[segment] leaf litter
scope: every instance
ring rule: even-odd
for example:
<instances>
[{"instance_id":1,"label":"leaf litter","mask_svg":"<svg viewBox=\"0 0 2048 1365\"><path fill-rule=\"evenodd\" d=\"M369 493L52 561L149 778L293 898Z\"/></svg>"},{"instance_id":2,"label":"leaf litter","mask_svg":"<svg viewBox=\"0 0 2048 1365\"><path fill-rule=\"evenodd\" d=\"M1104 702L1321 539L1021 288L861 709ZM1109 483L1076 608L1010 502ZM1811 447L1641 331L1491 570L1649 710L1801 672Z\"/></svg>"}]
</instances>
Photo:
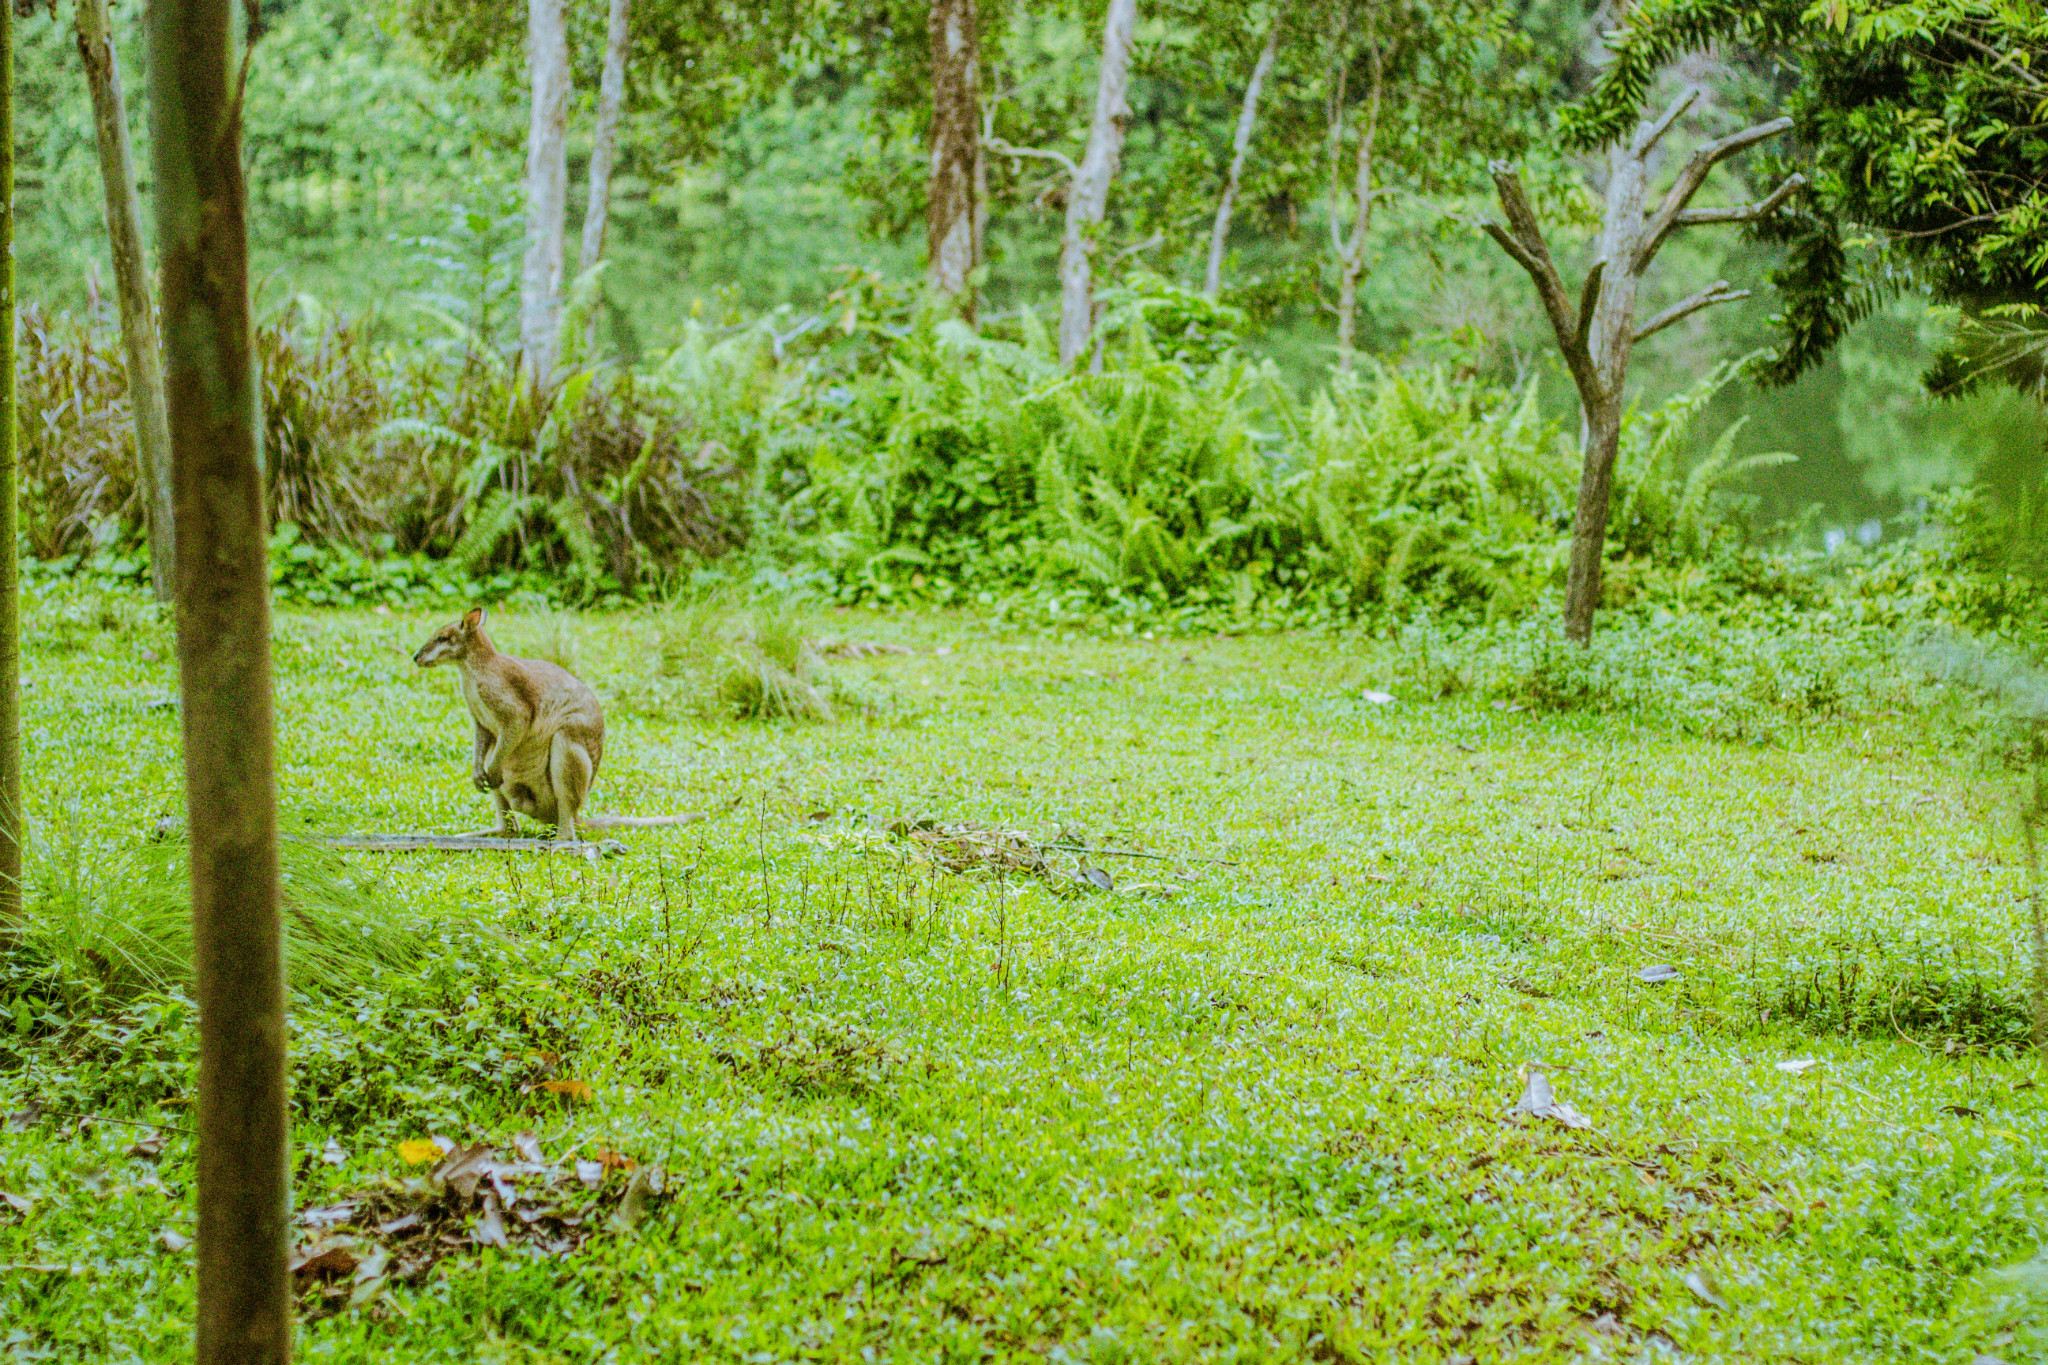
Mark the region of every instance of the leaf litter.
<instances>
[{"instance_id":1,"label":"leaf litter","mask_svg":"<svg viewBox=\"0 0 2048 1365\"><path fill-rule=\"evenodd\" d=\"M535 1134L523 1131L512 1138L509 1152L484 1143L460 1144L441 1137L399 1144L403 1155L426 1142L439 1157L424 1175L385 1177L381 1184L332 1203L300 1211L294 1221L301 1234L289 1261L296 1289L315 1295L312 1316L330 1315L367 1304L390 1282L418 1283L444 1258L491 1247L550 1257L570 1255L599 1233L627 1231L641 1223L666 1186L661 1166L640 1164L616 1152L600 1151L597 1157L548 1161Z\"/></svg>"},{"instance_id":2,"label":"leaf litter","mask_svg":"<svg viewBox=\"0 0 2048 1365\"><path fill-rule=\"evenodd\" d=\"M1171 895L1181 888L1167 883L1135 883L1124 885L1094 861L1099 857L1145 859L1173 865L1179 878L1187 879L1189 862L1236 866L1223 860L1122 849L1095 848L1066 836L1044 841L1028 831L972 821L946 821L915 815L885 822L872 818L836 829L819 828L807 838L823 846L868 854L894 847L908 855L909 863L958 875L973 872L1042 879L1055 893L1070 894L1119 890ZM815 812L805 818L814 827L829 822L830 812Z\"/></svg>"}]
</instances>

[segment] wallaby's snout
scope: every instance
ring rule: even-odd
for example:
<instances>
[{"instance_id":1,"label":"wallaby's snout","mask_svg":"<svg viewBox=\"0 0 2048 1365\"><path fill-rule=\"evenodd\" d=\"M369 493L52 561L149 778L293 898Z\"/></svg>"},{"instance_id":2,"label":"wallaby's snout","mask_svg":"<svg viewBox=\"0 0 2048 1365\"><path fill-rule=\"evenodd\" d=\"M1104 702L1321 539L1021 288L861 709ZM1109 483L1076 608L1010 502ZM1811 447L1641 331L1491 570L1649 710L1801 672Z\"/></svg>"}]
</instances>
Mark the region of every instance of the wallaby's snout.
<instances>
[{"instance_id":1,"label":"wallaby's snout","mask_svg":"<svg viewBox=\"0 0 2048 1365\"><path fill-rule=\"evenodd\" d=\"M431 638L412 655L414 663L422 667L430 667L447 660L454 652L453 641L447 638L444 631Z\"/></svg>"},{"instance_id":2,"label":"wallaby's snout","mask_svg":"<svg viewBox=\"0 0 2048 1365\"><path fill-rule=\"evenodd\" d=\"M457 621L440 628L412 656L415 663L422 667L431 667L444 662L460 661L469 645L480 632L484 614L481 608L473 608Z\"/></svg>"}]
</instances>

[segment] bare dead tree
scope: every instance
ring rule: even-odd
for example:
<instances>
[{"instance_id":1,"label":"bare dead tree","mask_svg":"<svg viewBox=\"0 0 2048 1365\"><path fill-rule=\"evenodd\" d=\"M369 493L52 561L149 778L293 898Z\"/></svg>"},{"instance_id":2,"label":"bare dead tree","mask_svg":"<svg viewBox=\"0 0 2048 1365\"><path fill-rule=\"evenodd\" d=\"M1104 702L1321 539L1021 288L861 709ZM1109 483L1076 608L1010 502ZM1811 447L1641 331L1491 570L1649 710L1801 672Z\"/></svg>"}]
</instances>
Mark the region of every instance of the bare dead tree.
<instances>
[{"instance_id":1,"label":"bare dead tree","mask_svg":"<svg viewBox=\"0 0 2048 1365\"><path fill-rule=\"evenodd\" d=\"M1205 282L1205 295L1212 300L1219 298L1222 267L1235 201L1241 186L1243 172L1256 123L1258 107L1265 82L1275 61L1288 7L1284 5L1275 15L1245 91L1233 141L1233 154L1212 228Z\"/></svg>"},{"instance_id":2,"label":"bare dead tree","mask_svg":"<svg viewBox=\"0 0 2048 1365\"><path fill-rule=\"evenodd\" d=\"M1061 314L1058 338L1061 365L1071 367L1088 348L1093 328L1093 286L1091 260L1131 117L1127 96L1130 54L1136 31L1136 0L1108 0L1094 111L1088 140L1081 163L1072 175L1058 267L1061 290Z\"/></svg>"},{"instance_id":3,"label":"bare dead tree","mask_svg":"<svg viewBox=\"0 0 2048 1365\"><path fill-rule=\"evenodd\" d=\"M1526 194L1510 163L1495 161L1489 166L1507 222L1483 224L1485 230L1531 277L1581 401L1583 467L1575 511L1565 611L1565 638L1589 645L1601 592L1603 554L1628 368L1633 345L1705 308L1749 296L1719 280L1638 324L1634 321L1640 282L1659 250L1677 230L1699 225L1748 222L1771 214L1806 182L1793 174L1760 202L1732 207L1692 208L1690 203L1717 164L1790 128L1789 117L1758 124L1694 149L1654 211L1644 211L1650 159L1659 143L1700 94L1692 88L1675 99L1658 119L1641 123L1628 142L1611 147L1605 211L1595 259L1574 297L1560 277Z\"/></svg>"},{"instance_id":4,"label":"bare dead tree","mask_svg":"<svg viewBox=\"0 0 2048 1365\"><path fill-rule=\"evenodd\" d=\"M526 172L527 221L525 253L521 281L521 314L522 376L530 391L542 391L552 383L560 340L567 201L566 133L570 80L564 0L528 0L527 55L530 101Z\"/></svg>"},{"instance_id":5,"label":"bare dead tree","mask_svg":"<svg viewBox=\"0 0 2048 1365\"><path fill-rule=\"evenodd\" d=\"M287 1077L264 496L251 324L239 87L230 58L232 0L154 0L148 9L148 71L177 551L178 641L199 1031L197 1360L200 1365L281 1365L289 1359L292 1321L287 1266Z\"/></svg>"},{"instance_id":6,"label":"bare dead tree","mask_svg":"<svg viewBox=\"0 0 2048 1365\"><path fill-rule=\"evenodd\" d=\"M141 236L141 213L118 56L110 31L107 0L77 0L76 37L94 109L97 148L106 208L106 219L124 340L128 394L134 417L145 526L149 544L154 595L160 603L173 599L175 564L172 501L161 353Z\"/></svg>"},{"instance_id":7,"label":"bare dead tree","mask_svg":"<svg viewBox=\"0 0 2048 1365\"><path fill-rule=\"evenodd\" d=\"M928 285L953 299L966 317L972 319L976 304L969 276L979 261L980 196L985 185L978 126L979 70L977 18L973 0L934 0L928 18L933 90L928 208Z\"/></svg>"}]
</instances>

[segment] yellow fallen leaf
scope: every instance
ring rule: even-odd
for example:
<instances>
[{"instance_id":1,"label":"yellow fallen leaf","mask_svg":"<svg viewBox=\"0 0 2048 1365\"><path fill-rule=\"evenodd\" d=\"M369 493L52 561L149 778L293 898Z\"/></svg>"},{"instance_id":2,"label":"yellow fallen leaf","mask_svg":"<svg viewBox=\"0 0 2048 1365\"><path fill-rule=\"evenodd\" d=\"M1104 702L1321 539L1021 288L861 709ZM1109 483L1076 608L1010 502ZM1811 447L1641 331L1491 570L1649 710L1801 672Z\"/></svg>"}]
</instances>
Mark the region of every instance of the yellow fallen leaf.
<instances>
[{"instance_id":1,"label":"yellow fallen leaf","mask_svg":"<svg viewBox=\"0 0 2048 1365\"><path fill-rule=\"evenodd\" d=\"M416 1165L437 1159L442 1154L439 1146L430 1139L413 1139L400 1141L397 1145L397 1152L406 1163Z\"/></svg>"},{"instance_id":2,"label":"yellow fallen leaf","mask_svg":"<svg viewBox=\"0 0 2048 1365\"><path fill-rule=\"evenodd\" d=\"M547 1093L561 1095L573 1100L587 1101L593 1098L594 1092L588 1084L580 1080L567 1079L544 1081L538 1088Z\"/></svg>"}]
</instances>

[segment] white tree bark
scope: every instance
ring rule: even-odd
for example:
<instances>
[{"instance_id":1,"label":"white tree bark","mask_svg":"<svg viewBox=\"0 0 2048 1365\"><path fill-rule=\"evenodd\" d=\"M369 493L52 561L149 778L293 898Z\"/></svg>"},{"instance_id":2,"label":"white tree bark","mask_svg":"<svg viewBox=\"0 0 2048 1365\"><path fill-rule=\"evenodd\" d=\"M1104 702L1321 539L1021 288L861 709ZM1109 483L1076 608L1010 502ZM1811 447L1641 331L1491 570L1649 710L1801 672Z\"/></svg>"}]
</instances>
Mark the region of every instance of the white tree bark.
<instances>
[{"instance_id":1,"label":"white tree bark","mask_svg":"<svg viewBox=\"0 0 2048 1365\"><path fill-rule=\"evenodd\" d=\"M128 390L136 428L137 452L154 593L160 603L174 600L175 564L170 448L160 344L141 236L139 199L117 53L111 37L107 0L78 0L76 20L78 43L94 107L97 147L105 196L107 226L123 332Z\"/></svg>"},{"instance_id":2,"label":"white tree bark","mask_svg":"<svg viewBox=\"0 0 2048 1365\"><path fill-rule=\"evenodd\" d=\"M528 69L531 102L526 170L527 226L521 297L522 380L537 393L552 384L559 346L567 208L566 128L570 83L564 0L529 0Z\"/></svg>"},{"instance_id":3,"label":"white tree bark","mask_svg":"<svg viewBox=\"0 0 2048 1365\"><path fill-rule=\"evenodd\" d=\"M610 0L606 43L589 172L589 195L580 247L578 274L585 273L602 258L608 218L610 189L618 129L623 103L625 74L630 41L630 0Z\"/></svg>"},{"instance_id":4,"label":"white tree bark","mask_svg":"<svg viewBox=\"0 0 2048 1365\"><path fill-rule=\"evenodd\" d=\"M1234 138L1233 155L1212 229L1205 284L1205 294L1211 301L1219 297L1221 270L1233 211L1256 122L1257 110L1264 83L1275 60L1285 12L1284 8L1275 17L1246 89Z\"/></svg>"},{"instance_id":5,"label":"white tree bark","mask_svg":"<svg viewBox=\"0 0 2048 1365\"><path fill-rule=\"evenodd\" d=\"M1093 328L1092 256L1096 246L1094 236L1104 217L1109 189L1116 172L1131 114L1127 101L1129 58L1136 26L1136 0L1109 0L1095 105L1086 151L1070 186L1058 271L1061 287L1059 350L1062 366L1070 366L1087 350Z\"/></svg>"}]
</instances>

